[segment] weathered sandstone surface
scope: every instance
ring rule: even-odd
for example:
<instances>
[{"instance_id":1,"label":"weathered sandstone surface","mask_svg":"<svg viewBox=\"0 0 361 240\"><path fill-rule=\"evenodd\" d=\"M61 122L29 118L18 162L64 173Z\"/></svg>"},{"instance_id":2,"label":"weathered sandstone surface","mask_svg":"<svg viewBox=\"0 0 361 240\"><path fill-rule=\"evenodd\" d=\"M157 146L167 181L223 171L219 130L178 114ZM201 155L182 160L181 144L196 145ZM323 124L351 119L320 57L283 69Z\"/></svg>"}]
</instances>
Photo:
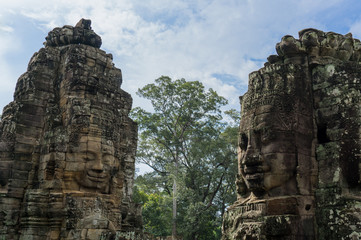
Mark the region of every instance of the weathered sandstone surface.
<instances>
[{"instance_id":1,"label":"weathered sandstone surface","mask_svg":"<svg viewBox=\"0 0 361 240\"><path fill-rule=\"evenodd\" d=\"M4 108L0 126L0 239L141 239L141 219L140 208L131 201L135 164L135 156L137 136L137 126L128 116L132 103L131 95L120 89L122 81L121 70L113 66L112 55L100 50L101 39L90 27L91 21L82 19L75 27L69 26L53 29L46 38L45 47L34 54L29 63L27 71L18 79L13 101Z\"/></svg>"},{"instance_id":2,"label":"weathered sandstone surface","mask_svg":"<svg viewBox=\"0 0 361 240\"><path fill-rule=\"evenodd\" d=\"M315 29L306 29L299 32L299 40L287 35L276 45L277 55L270 56L264 67L249 75L249 90L240 99L242 104L239 140L239 174L237 178L238 199L228 210L224 217L223 228L223 240L250 239L325 239L333 240L361 238L361 64L361 43L350 34L343 35L330 32L326 33Z\"/></svg>"}]
</instances>

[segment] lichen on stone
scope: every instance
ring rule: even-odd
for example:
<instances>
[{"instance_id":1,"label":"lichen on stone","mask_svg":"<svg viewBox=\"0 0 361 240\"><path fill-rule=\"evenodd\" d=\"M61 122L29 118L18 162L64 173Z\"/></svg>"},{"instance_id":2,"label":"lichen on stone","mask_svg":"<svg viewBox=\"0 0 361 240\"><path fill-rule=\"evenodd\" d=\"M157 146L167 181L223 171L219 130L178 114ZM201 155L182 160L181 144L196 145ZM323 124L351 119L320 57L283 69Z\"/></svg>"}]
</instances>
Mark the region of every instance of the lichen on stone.
<instances>
[{"instance_id":1,"label":"lichen on stone","mask_svg":"<svg viewBox=\"0 0 361 240\"><path fill-rule=\"evenodd\" d=\"M277 55L271 55L263 68L250 74L248 91L241 98L241 113L239 147L239 172L236 183L238 195L237 200L224 215L222 240L250 239L275 239L276 235L280 239L357 239L361 232L361 214L359 206L361 202L361 84L360 41L349 34L343 35L331 32L326 33L316 29L306 29L299 32L299 39L286 35L276 46ZM239 209L252 209L252 204L263 202L265 208L257 215L251 215ZM286 217L291 221L278 221Z\"/></svg>"},{"instance_id":2,"label":"lichen on stone","mask_svg":"<svg viewBox=\"0 0 361 240\"><path fill-rule=\"evenodd\" d=\"M4 108L0 125L0 239L142 239L141 208L131 201L135 166L135 155L137 136L137 125L128 116L132 103L132 97L121 89L122 71L114 66L111 55L100 49L102 39L90 28L91 21L83 19L75 27L67 26L50 31L45 46L33 55L29 63L27 72L20 76L17 83L13 101Z\"/></svg>"}]
</instances>

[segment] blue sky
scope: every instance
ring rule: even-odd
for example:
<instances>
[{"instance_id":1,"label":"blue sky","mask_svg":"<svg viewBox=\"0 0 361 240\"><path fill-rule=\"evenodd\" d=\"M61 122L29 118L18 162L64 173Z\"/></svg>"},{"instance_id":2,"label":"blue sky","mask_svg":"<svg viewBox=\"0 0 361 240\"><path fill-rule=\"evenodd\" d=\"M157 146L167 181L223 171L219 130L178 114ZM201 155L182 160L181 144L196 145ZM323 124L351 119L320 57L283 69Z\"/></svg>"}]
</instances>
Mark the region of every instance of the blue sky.
<instances>
[{"instance_id":1,"label":"blue sky","mask_svg":"<svg viewBox=\"0 0 361 240\"><path fill-rule=\"evenodd\" d=\"M352 32L354 37L361 38L361 0L355 0L247 0L175 0L171 1L161 0L109 0L105 1L93 0L14 0L10 1L0 0L0 110L11 101L17 79L25 71L31 56L40 49L48 32L57 26L74 25L82 18L91 19L94 31L101 35L103 42L102 48L113 54L115 65L123 71L123 83L122 88L132 94L135 106L150 107L149 103L135 95L137 89L151 82L162 75L167 75L173 78L184 78L188 80L199 80L229 100L229 108L239 109L238 96L246 92L249 73L261 67L269 55L275 53L274 47L281 37L288 34L298 37L298 31L311 27L326 31L332 31L344 34Z\"/></svg>"},{"instance_id":2,"label":"blue sky","mask_svg":"<svg viewBox=\"0 0 361 240\"><path fill-rule=\"evenodd\" d=\"M240 109L238 97L247 90L248 74L262 67L268 56L275 53L275 45L285 35L292 35L298 38L298 31L307 28L315 28L325 31L332 31L344 34L351 32L355 38L361 38L361 0L187 0L63 0L0 0L0 110L13 99L13 94L18 77L25 72L31 56L42 47L48 32L54 28L66 25L74 25L82 18L91 19L93 30L101 36L103 42L102 49L113 54L115 65L123 71L123 88L133 96L134 102L133 106L140 106L150 109L150 102L135 95L136 90L153 81L162 75L167 75L173 78L184 78L188 80L199 80L208 88L212 88L229 100L229 108ZM145 167L140 167L142 173Z\"/></svg>"}]
</instances>

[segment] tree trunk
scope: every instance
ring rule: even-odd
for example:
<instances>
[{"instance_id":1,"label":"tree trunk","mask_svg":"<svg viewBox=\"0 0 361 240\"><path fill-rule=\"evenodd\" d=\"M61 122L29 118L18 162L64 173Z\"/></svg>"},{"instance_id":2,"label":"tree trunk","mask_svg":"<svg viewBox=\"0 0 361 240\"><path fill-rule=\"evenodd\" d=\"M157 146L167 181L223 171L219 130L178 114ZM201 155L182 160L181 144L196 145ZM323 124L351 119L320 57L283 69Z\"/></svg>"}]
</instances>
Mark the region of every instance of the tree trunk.
<instances>
[{"instance_id":1,"label":"tree trunk","mask_svg":"<svg viewBox=\"0 0 361 240\"><path fill-rule=\"evenodd\" d=\"M172 240L176 240L177 238L177 185L178 167L178 153L176 153L176 158L174 163L175 169L175 173L173 185L173 211L172 228Z\"/></svg>"},{"instance_id":2,"label":"tree trunk","mask_svg":"<svg viewBox=\"0 0 361 240\"><path fill-rule=\"evenodd\" d=\"M173 186L173 211L172 228L172 240L176 240L177 234L177 219L176 221L177 213L177 200L176 196L177 192L177 184L176 179L174 179Z\"/></svg>"}]
</instances>

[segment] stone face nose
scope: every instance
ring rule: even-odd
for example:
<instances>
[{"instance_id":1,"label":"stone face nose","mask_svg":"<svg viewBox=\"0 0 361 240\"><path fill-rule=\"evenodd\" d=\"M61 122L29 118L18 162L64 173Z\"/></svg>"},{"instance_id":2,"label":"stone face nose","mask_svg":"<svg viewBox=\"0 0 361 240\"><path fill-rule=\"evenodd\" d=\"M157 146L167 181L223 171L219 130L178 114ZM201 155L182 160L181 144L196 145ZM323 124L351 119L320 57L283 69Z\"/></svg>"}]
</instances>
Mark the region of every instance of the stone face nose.
<instances>
[{"instance_id":1,"label":"stone face nose","mask_svg":"<svg viewBox=\"0 0 361 240\"><path fill-rule=\"evenodd\" d=\"M98 172L103 172L104 168L104 164L103 166L102 160L101 158L97 158L97 159L93 161L91 166L91 170Z\"/></svg>"},{"instance_id":2,"label":"stone face nose","mask_svg":"<svg viewBox=\"0 0 361 240\"><path fill-rule=\"evenodd\" d=\"M258 135L253 131L249 131L248 134L248 141L247 148L245 152L245 155L241 163L244 165L252 165L259 164L260 160L260 152L257 140L258 139Z\"/></svg>"},{"instance_id":3,"label":"stone face nose","mask_svg":"<svg viewBox=\"0 0 361 240\"><path fill-rule=\"evenodd\" d=\"M260 154L249 154L251 155L247 155L242 162L242 164L246 166L250 166L259 165L261 162Z\"/></svg>"}]
</instances>

